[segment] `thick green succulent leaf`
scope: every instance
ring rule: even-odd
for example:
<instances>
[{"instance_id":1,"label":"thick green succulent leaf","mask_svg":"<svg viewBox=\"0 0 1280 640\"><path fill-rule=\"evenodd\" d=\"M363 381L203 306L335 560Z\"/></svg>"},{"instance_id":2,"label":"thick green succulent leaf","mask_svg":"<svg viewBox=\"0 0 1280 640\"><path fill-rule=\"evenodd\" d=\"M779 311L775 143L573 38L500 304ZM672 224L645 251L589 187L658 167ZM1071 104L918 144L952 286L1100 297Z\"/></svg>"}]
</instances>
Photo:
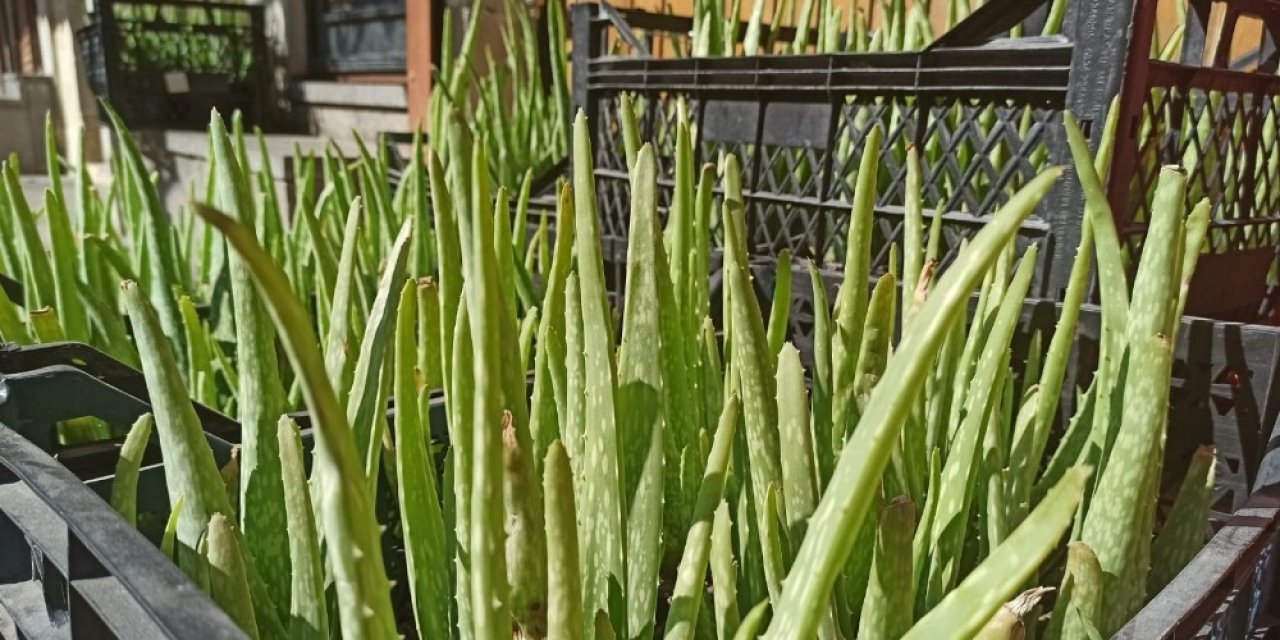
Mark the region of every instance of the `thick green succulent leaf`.
<instances>
[{"instance_id":1,"label":"thick green succulent leaf","mask_svg":"<svg viewBox=\"0 0 1280 640\"><path fill-rule=\"evenodd\" d=\"M713 589L712 590L717 637L722 638L734 636L740 623L737 584L737 568L733 553L732 527L728 503L722 499L716 509L712 524L711 539L710 562Z\"/></svg>"},{"instance_id":2,"label":"thick green succulent leaf","mask_svg":"<svg viewBox=\"0 0 1280 640\"><path fill-rule=\"evenodd\" d=\"M613 342L608 328L610 320L606 291L591 149L591 134L584 115L579 113L574 125L574 177L576 248L580 290L586 389L583 417L585 426L583 468L592 470L581 509L586 570L584 585L587 611L598 611L606 606L610 579L625 585L623 516L625 509L621 483L623 470L619 468L619 436L615 411L617 384L613 359Z\"/></svg>"},{"instance_id":3,"label":"thick green succulent leaf","mask_svg":"<svg viewBox=\"0 0 1280 640\"><path fill-rule=\"evenodd\" d=\"M249 637L258 639L259 635L239 538L233 525L226 515L216 512L211 518L207 530L207 555L210 594L213 599Z\"/></svg>"},{"instance_id":4,"label":"thick green succulent leaf","mask_svg":"<svg viewBox=\"0 0 1280 640\"><path fill-rule=\"evenodd\" d=\"M705 588L705 577L712 552L716 512L723 503L723 492L736 428L740 418L741 402L733 395L724 406L698 494L692 525L685 543L667 618L664 636L667 640L693 639Z\"/></svg>"},{"instance_id":5,"label":"thick green succulent leaf","mask_svg":"<svg viewBox=\"0 0 1280 640\"><path fill-rule=\"evenodd\" d=\"M240 494L241 513L240 524L247 542L246 549L265 578L273 599L283 607L289 600L291 566L287 540L278 534L285 528L285 514L278 506L284 501L278 445L277 420L286 410L285 394L277 362L275 332L254 284L252 273L243 259L233 253L228 258L234 310L236 346L236 367L241 385L237 395L242 435L242 456ZM248 168L239 165L221 118L215 111L209 125L215 183L214 204L244 225L252 228L258 215L252 204L247 176Z\"/></svg>"},{"instance_id":6,"label":"thick green succulent leaf","mask_svg":"<svg viewBox=\"0 0 1280 640\"><path fill-rule=\"evenodd\" d=\"M862 640L899 639L911 626L914 619L915 589L912 565L912 541L915 531L915 505L904 497L899 497L890 502L880 513L874 556L869 582L859 618L858 638Z\"/></svg>"},{"instance_id":7,"label":"thick green succulent leaf","mask_svg":"<svg viewBox=\"0 0 1280 640\"><path fill-rule=\"evenodd\" d=\"M297 425L287 415L278 422L278 436L284 492L284 506L286 515L292 575L289 626L289 637L296 640L322 640L329 637L328 605L325 598L325 569L317 533L309 486L307 482L303 456L303 448Z\"/></svg>"},{"instance_id":8,"label":"thick green succulent leaf","mask_svg":"<svg viewBox=\"0 0 1280 640\"><path fill-rule=\"evenodd\" d=\"M547 527L548 599L548 637L578 640L584 637L582 579L579 558L577 520L573 482L573 473L565 448L556 440L549 445L544 467L544 496Z\"/></svg>"},{"instance_id":9,"label":"thick green succulent leaf","mask_svg":"<svg viewBox=\"0 0 1280 640\"><path fill-rule=\"evenodd\" d=\"M1215 475L1215 450L1208 446L1201 446L1195 453L1181 485L1173 506L1152 545L1148 593L1159 593L1192 559L1204 544L1209 511L1213 495Z\"/></svg>"},{"instance_id":10,"label":"thick green succulent leaf","mask_svg":"<svg viewBox=\"0 0 1280 640\"><path fill-rule=\"evenodd\" d=\"M120 450L120 457L117 463L115 476L112 482L111 505L129 525L135 525L137 517L137 493L138 479L143 456L150 440L154 424L154 417L148 413L138 418L132 426Z\"/></svg>"},{"instance_id":11,"label":"thick green succulent leaf","mask_svg":"<svg viewBox=\"0 0 1280 640\"><path fill-rule=\"evenodd\" d=\"M1061 174L1059 168L1043 173L1014 195L974 238L966 250L948 270L918 315L929 320L913 323L887 367L882 381L870 398L864 417L866 428L856 430L850 443L843 449L827 490L810 523L810 529L830 533L806 536L791 571L804 579L788 580L768 633L771 638L807 637L815 632L841 567L852 551L853 537L836 533L856 530L866 516L876 485L898 438L899 432L914 404L949 327L951 317L960 311L980 277Z\"/></svg>"},{"instance_id":12,"label":"thick green succulent leaf","mask_svg":"<svg viewBox=\"0 0 1280 640\"><path fill-rule=\"evenodd\" d=\"M934 608L922 617L903 638L907 640L920 640L944 637L969 637L978 632L998 609L1020 589L1055 548L1073 520L1090 472L1088 468L1078 467L1069 472L1024 521L1002 544L997 547L950 593Z\"/></svg>"},{"instance_id":13,"label":"thick green succulent leaf","mask_svg":"<svg viewBox=\"0 0 1280 640\"><path fill-rule=\"evenodd\" d=\"M249 265L294 370L300 378L303 395L312 414L317 443L313 474L324 486L317 505L337 589L338 607L344 638L386 638L396 633L389 595L389 586L382 561L379 527L364 477L362 461L355 445L353 433L325 371L318 340L304 308L291 291L285 275L259 245L252 231L212 208L197 206L196 210L204 220L218 229Z\"/></svg>"},{"instance_id":14,"label":"thick green succulent leaf","mask_svg":"<svg viewBox=\"0 0 1280 640\"><path fill-rule=\"evenodd\" d=\"M774 388L775 360L769 352L759 303L751 285L746 248L746 230L738 164L735 157L729 156L726 165L725 225L727 253L732 254L732 262L726 266L726 286L732 290L729 311L733 317L730 341L733 351L733 361L743 402L745 429L753 503L759 526L763 529L765 519L776 517L766 509L766 498L769 485L781 486L782 478L777 420L776 394ZM782 569L771 561L765 565L768 583L780 585L784 576L777 573ZM765 560L771 555L765 549Z\"/></svg>"},{"instance_id":15,"label":"thick green succulent leaf","mask_svg":"<svg viewBox=\"0 0 1280 640\"><path fill-rule=\"evenodd\" d=\"M405 550L406 569L418 632L422 638L448 637L449 633L449 590L445 541L445 527L436 482L436 471L429 449L430 439L424 416L419 411L419 391L415 367L417 352L415 337L418 329L417 308L419 283L409 280L402 288L398 303L394 348L394 394L396 410L395 446L398 499Z\"/></svg>"}]
</instances>

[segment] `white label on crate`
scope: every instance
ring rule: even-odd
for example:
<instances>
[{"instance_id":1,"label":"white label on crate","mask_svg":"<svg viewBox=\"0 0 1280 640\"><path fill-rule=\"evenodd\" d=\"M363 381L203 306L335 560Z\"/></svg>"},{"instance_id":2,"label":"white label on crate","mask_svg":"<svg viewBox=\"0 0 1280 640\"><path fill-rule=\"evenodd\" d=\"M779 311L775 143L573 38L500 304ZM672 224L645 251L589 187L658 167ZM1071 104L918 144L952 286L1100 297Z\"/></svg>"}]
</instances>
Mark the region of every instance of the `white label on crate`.
<instances>
[{"instance_id":1,"label":"white label on crate","mask_svg":"<svg viewBox=\"0 0 1280 640\"><path fill-rule=\"evenodd\" d=\"M190 93L190 85L186 72L176 71L178 72L167 72L164 77L167 92L171 94Z\"/></svg>"}]
</instances>

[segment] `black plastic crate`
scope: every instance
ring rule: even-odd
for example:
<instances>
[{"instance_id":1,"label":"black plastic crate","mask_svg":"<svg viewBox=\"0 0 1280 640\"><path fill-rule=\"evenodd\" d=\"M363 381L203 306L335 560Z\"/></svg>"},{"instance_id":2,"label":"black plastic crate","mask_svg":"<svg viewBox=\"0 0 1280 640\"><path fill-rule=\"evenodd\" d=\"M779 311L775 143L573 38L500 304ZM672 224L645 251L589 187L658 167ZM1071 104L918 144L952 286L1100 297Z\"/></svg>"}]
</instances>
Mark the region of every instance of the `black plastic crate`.
<instances>
[{"instance_id":1,"label":"black plastic crate","mask_svg":"<svg viewBox=\"0 0 1280 640\"><path fill-rule=\"evenodd\" d=\"M1213 212L1208 251L1197 267L1187 312L1245 321L1257 318L1280 240L1280 144L1274 130L1280 123L1280 57L1275 56L1280 24L1280 4L1272 0L1190 0L1181 56L1177 61L1157 61L1150 56L1159 0L1139 0L1134 10L1126 71L1119 96L1122 116L1117 132L1115 158L1108 191L1121 236L1134 248L1140 246L1151 204L1144 196L1153 189L1161 164L1186 165L1189 191L1212 202ZM1165 114L1165 126L1144 132L1154 114ZM1253 53L1233 57L1245 46Z\"/></svg>"},{"instance_id":2,"label":"black plastic crate","mask_svg":"<svg viewBox=\"0 0 1280 640\"><path fill-rule=\"evenodd\" d=\"M643 103L639 139L653 142L659 166L660 206L666 209L673 185L677 102L685 102L694 131L693 147L697 163L714 162L724 153L735 153L742 163L749 252L770 258L786 248L795 256L832 264L843 256L852 189L851 174L856 171L866 136L875 123L883 128L873 271L886 271L890 244L901 236L906 169L902 156L909 145L921 151L925 207L937 207L944 217L942 251L945 263L1011 192L1035 176L1039 166L1070 163L1070 155L1061 126L1062 114L1069 109L1092 131L1098 129L1120 81L1127 24L1125 3L1085 0L1070 3L1066 37L1005 38L1011 27L1021 24L1033 30L1044 19L1045 1L991 0L925 51L900 53L859 53L721 58L661 59L649 55L660 43L689 38L691 19L614 10L600 3L572 6L574 104L588 114L593 132L595 173L604 235L627 236L629 191L618 110L618 96L627 92ZM1083 198L1077 183L1065 179L1020 230L1020 243L1040 242L1043 256L1037 291L1041 296L1063 289L1079 234ZM958 152L980 157L967 168L957 163ZM785 29L777 37L784 41L793 35Z\"/></svg>"},{"instance_id":3,"label":"black plastic crate","mask_svg":"<svg viewBox=\"0 0 1280 640\"><path fill-rule=\"evenodd\" d=\"M126 427L150 409L142 373L78 342L24 347L9 346L0 351L0 563L0 612L14 620L21 637L47 637L52 633L94 638L243 638L234 625L150 540L120 519L107 503L123 437L67 446L59 445L54 434L59 421L90 415L117 427ZM92 554L109 553L133 565L123 568L113 563L102 564L92 575L116 590L108 594L120 601L120 608L102 613L95 599L91 608L65 605L75 601L78 584L68 584L66 563L44 568L42 558L61 549L71 534L90 537ZM144 457L138 484L138 511L164 518L169 508L158 441L153 437ZM218 465L225 465L240 434L239 423L198 403L193 402ZM403 553L396 527L387 527L382 540L389 575L396 577L392 595L400 620L411 620ZM443 399L437 395L431 402L429 418L434 442L448 442ZM396 499L383 484L378 495L379 518L386 522L398 521ZM312 441L309 413L290 414L300 427L307 452ZM205 636L183 632L182 617L174 613L189 610ZM179 601L154 598L157 589L174 590L184 598ZM59 503L63 495L77 496L75 503ZM24 444L9 450L8 436ZM99 536L102 521L114 522ZM394 422L394 407L388 407L388 421ZM24 543L10 545L7 536ZM164 616L153 609L165 607Z\"/></svg>"},{"instance_id":4,"label":"black plastic crate","mask_svg":"<svg viewBox=\"0 0 1280 640\"><path fill-rule=\"evenodd\" d=\"M264 121L272 84L268 62L264 9L261 5L183 0L97 0L89 24L78 31L76 35L91 91L108 101L131 126L201 128L207 126L209 111L216 106L225 112L241 111L249 125Z\"/></svg>"},{"instance_id":5,"label":"black plastic crate","mask_svg":"<svg viewBox=\"0 0 1280 640\"><path fill-rule=\"evenodd\" d=\"M1136 249L1146 228L1140 222L1154 189L1154 173L1162 162L1194 164L1189 184L1210 195L1214 207L1211 246L1195 281L1190 312L1232 320L1253 320L1255 313L1239 314L1239 305L1258 309L1268 266L1280 240L1279 165L1273 167L1258 157L1280 156L1280 145L1262 131L1280 121L1274 38L1267 34L1253 58L1264 61L1254 72L1229 69L1230 36L1240 15L1255 15L1265 22L1264 34L1280 32L1280 15L1273 0L1193 0L1183 63L1174 65L1148 59L1157 1L1071 0L1060 37L1007 37L1016 25L1036 34L1048 7L1045 0L991 0L922 52L670 59L654 53L688 50L692 20L587 4L572 6L574 101L590 117L603 234L627 236L629 191L618 110L618 96L628 93L643 105L639 139L653 142L659 166L660 207L668 205L673 184L677 102L684 102L693 125L696 162L715 162L725 151L738 155L742 165L750 253L770 258L786 248L795 256L832 264L843 256L854 173L870 126L878 123L884 130L874 233L873 272L886 272L890 245L901 237L906 168L903 156L908 145L921 151L925 208L943 215L942 255L945 263L1011 193L1046 166L1072 164L1061 122L1067 110L1077 116L1095 148L1114 97L1123 94L1110 192L1121 231ZM1018 233L1020 245L1040 242L1042 261L1034 294L1053 300L1063 291L1078 242L1084 201L1078 182L1070 176L1059 184ZM1177 122L1200 118L1215 132L1239 123L1248 133L1239 143L1226 141L1189 145L1175 135L1153 136L1141 150L1134 145L1144 116L1164 113ZM1219 5L1227 5L1226 37L1210 66L1197 63L1210 29L1209 12ZM966 167L956 160L964 153L977 159ZM1140 153L1160 161L1136 165ZM785 43L793 34L783 29L776 38Z\"/></svg>"},{"instance_id":6,"label":"black plastic crate","mask_svg":"<svg viewBox=\"0 0 1280 640\"><path fill-rule=\"evenodd\" d=\"M90 486L107 459L118 457L118 449L90 446L56 457L28 438L62 419L90 415L112 422L134 419L146 409L133 397L112 388L74 368L62 364L15 376L0 376L0 390L6 415L0 418L0 560L0 605L21 638L69 637L86 638L245 638L231 620L139 531L121 519L100 494L109 491L109 483L97 483L98 493ZM74 404L40 395L35 389L53 381L60 393L98 390ZM231 445L210 435L210 441L226 460ZM30 400L20 410L7 400L19 394ZM151 494L164 495L162 476L156 492L140 491L140 500ZM153 472L146 482L156 483Z\"/></svg>"}]
</instances>

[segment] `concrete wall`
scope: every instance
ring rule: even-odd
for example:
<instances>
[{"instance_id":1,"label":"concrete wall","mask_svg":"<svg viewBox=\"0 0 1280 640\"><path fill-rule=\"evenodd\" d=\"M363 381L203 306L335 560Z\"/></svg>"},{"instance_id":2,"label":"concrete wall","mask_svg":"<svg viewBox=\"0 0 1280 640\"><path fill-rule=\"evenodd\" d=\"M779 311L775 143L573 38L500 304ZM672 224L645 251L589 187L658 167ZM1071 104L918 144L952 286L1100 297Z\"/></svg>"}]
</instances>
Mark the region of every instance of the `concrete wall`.
<instances>
[{"instance_id":1,"label":"concrete wall","mask_svg":"<svg viewBox=\"0 0 1280 640\"><path fill-rule=\"evenodd\" d=\"M6 158L12 153L16 153L25 173L44 173L46 169L46 159L44 139L44 125L46 114L56 107L56 90L52 79L44 76L21 76L14 74L0 74L0 157Z\"/></svg>"}]
</instances>

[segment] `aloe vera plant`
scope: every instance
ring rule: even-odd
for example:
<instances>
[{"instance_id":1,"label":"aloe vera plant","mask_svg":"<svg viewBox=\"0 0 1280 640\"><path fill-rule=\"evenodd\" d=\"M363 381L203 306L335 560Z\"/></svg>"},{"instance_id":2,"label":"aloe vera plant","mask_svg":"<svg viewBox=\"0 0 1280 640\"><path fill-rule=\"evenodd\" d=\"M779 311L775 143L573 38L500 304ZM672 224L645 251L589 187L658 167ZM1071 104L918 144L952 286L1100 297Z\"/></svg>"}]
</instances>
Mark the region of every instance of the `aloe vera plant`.
<instances>
[{"instance_id":1,"label":"aloe vera plant","mask_svg":"<svg viewBox=\"0 0 1280 640\"><path fill-rule=\"evenodd\" d=\"M1093 257L1101 267L1105 360L1076 416L1058 416L1077 311L1070 308L1021 371L1010 356L1039 248L1017 246L1015 233L1064 171L1050 169L1018 189L945 269L938 266L938 215L913 194L899 271L871 273L878 132L862 150L843 263L810 265L808 284L780 262L771 300L762 300L748 246L743 178L737 157L697 170L688 124L677 133L673 209L662 221L655 149L639 139L630 163L631 224L624 291L609 291L586 117L574 123L574 177L560 192L554 246L545 246L547 271L526 278L528 211L507 205L502 174L491 170L492 135L442 106L443 134L432 149L420 149L400 196L383 189L380 162L366 151L353 166L332 158L333 181L290 223L263 192L262 175L246 171L236 137L213 124L214 170L208 205L195 205L210 247L191 274L172 277L176 341L156 315L156 283L174 275L152 233L182 236L140 204L119 210L147 231L103 245L146 247L147 262L128 266L151 285L125 285L124 296L153 400L173 511L171 543L180 565L250 633L265 636L384 638L411 629L422 637L625 638L666 637L992 637L1018 625L1052 638L1115 630L1196 548L1213 470L1205 454L1189 476L1173 516L1156 526L1171 337L1204 231L1205 208L1185 215L1185 184L1172 169L1161 188L1161 214L1129 283L1092 158L1072 122L1066 124L1091 208L1067 302L1079 306ZM194 418L193 394L236 407L247 437L231 496ZM392 603L383 540L403 541L409 604L400 610ZM723 317L711 317L712 220L724 224ZM815 321L811 349L799 349L790 297L811 286ZM427 418L438 387L450 435L443 473L438 472ZM146 438L144 421L127 443L117 505L128 514L131 470ZM284 414L299 401L311 412L314 444L308 449ZM1059 575L1063 560L1070 582L1056 598L1036 588ZM122 198L150 199L148 187L130 174ZM1047 622L1025 614L1033 591L1052 614ZM244 487L256 477L275 481L271 499ZM395 511L376 511L374 496L388 488ZM217 335L236 337L237 353L229 358ZM231 327L216 316L221 304L235 310ZM1071 425L1060 440L1050 436L1059 419ZM211 316L201 317L193 301L208 299ZM616 321L609 294L624 295ZM90 335L107 335L90 313Z\"/></svg>"}]
</instances>

